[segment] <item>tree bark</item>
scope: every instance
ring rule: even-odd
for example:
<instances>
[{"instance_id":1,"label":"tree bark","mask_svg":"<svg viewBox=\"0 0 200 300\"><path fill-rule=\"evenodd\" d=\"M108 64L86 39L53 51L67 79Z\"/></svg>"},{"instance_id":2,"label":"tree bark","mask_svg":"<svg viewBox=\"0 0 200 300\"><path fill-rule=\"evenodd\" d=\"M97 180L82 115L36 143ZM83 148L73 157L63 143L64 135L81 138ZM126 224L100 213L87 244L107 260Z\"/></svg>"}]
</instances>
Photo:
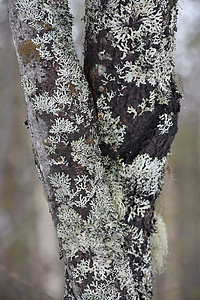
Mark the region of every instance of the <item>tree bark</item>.
<instances>
[{"instance_id":1,"label":"tree bark","mask_svg":"<svg viewBox=\"0 0 200 300\"><path fill-rule=\"evenodd\" d=\"M153 273L162 267L162 262L157 259L158 253L161 257L165 249L160 245L164 229L162 220L155 212L155 203L159 196L163 182L165 162L177 129L180 96L174 80L174 34L176 29L177 1L139 0L105 0L86 0L86 17L85 63L84 72L79 65L72 39L72 19L66 0L8 0L9 14L27 106L28 118L36 164L38 168L57 233L62 256L66 267L66 282L64 299L97 299L101 300L132 299L152 299L153 294L152 285ZM161 253L155 249L154 254L152 245L162 249Z\"/></svg>"}]
</instances>

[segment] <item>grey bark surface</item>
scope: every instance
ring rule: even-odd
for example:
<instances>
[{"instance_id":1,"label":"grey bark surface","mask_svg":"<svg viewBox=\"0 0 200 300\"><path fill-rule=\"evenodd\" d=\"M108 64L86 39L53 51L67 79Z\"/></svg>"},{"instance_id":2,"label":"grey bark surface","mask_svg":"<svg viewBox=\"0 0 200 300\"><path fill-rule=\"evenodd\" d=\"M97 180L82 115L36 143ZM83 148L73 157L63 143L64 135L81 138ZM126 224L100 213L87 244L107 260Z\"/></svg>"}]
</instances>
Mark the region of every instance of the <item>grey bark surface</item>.
<instances>
[{"instance_id":1,"label":"grey bark surface","mask_svg":"<svg viewBox=\"0 0 200 300\"><path fill-rule=\"evenodd\" d=\"M154 273L162 268L162 255L166 253L165 230L162 219L155 211L155 205L162 187L166 160L177 129L180 96L174 80L174 36L176 28L177 5L176 1L124 1L120 0L106 1L86 1L86 16L85 65L83 70L79 65L72 38L72 17L69 12L67 1L43 0L8 0L9 14L27 106L28 120L36 163L57 233L62 256L66 267L66 282L64 299L97 299L101 300L130 299L153 299L152 281Z\"/></svg>"}]
</instances>

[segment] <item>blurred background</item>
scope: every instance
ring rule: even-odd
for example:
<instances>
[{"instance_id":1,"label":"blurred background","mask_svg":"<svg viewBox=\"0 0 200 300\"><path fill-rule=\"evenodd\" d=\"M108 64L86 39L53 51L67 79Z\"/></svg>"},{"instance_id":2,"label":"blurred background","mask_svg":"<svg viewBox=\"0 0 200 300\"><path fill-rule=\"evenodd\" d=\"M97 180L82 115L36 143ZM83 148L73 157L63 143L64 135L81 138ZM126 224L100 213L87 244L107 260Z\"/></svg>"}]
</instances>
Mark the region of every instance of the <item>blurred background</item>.
<instances>
[{"instance_id":1,"label":"blurred background","mask_svg":"<svg viewBox=\"0 0 200 300\"><path fill-rule=\"evenodd\" d=\"M20 83L20 79L7 16L6 0L0 0L0 300L57 300L62 299L64 267L58 256L58 247L54 229L33 159L29 134L24 122L27 118L24 98ZM176 71L184 94L179 122L179 131L173 144L169 170L166 176L165 185L160 201L160 209L167 225L169 241L169 253L165 273L159 276L155 285L155 300L200 300L200 294L200 145L200 0L179 0L180 9L178 23L176 59ZM84 13L83 0L71 0L71 8L74 15L76 24L73 29L74 37L80 60L82 61L81 46L83 39L82 18Z\"/></svg>"}]
</instances>

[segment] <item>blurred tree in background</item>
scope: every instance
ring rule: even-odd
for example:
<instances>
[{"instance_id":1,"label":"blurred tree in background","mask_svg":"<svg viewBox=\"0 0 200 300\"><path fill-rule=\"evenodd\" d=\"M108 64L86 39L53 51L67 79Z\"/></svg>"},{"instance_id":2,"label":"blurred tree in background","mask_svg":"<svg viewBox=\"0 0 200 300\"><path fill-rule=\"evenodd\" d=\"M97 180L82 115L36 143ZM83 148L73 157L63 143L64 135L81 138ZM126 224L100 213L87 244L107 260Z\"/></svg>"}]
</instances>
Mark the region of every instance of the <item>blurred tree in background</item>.
<instances>
[{"instance_id":1,"label":"blurred tree in background","mask_svg":"<svg viewBox=\"0 0 200 300\"><path fill-rule=\"evenodd\" d=\"M46 200L41 200L43 193L33 161L29 135L26 127L23 123L26 119L26 111L23 93L21 89L18 69L12 43L7 17L6 1L0 1L0 299L8 300L19 299L60 299L62 294L63 278L63 263L59 261L56 237L50 215L48 211ZM175 140L169 173L166 179L165 188L161 197L162 208L168 229L170 253L168 260L166 272L158 279L155 300L200 300L200 209L199 205L200 193L200 101L199 97L200 93L200 1L186 0L180 3L181 8L179 18L177 42L177 72L182 75L185 95L182 105L181 117L179 123L179 131ZM72 0L75 14L75 21L79 22L83 13L82 1ZM75 27L74 31L77 47L81 53L81 41L84 32ZM48 292L50 296L44 296Z\"/></svg>"}]
</instances>

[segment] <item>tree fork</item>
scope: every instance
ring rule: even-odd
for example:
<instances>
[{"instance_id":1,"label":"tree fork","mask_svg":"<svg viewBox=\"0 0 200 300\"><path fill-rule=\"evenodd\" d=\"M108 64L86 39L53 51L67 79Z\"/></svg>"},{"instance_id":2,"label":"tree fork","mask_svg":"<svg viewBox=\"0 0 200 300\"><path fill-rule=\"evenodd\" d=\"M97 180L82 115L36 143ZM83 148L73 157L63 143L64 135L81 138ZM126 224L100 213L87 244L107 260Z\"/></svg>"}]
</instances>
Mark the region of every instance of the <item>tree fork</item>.
<instances>
[{"instance_id":1,"label":"tree fork","mask_svg":"<svg viewBox=\"0 0 200 300\"><path fill-rule=\"evenodd\" d=\"M163 226L163 221L154 211L156 202L162 187L165 163L177 129L180 96L174 80L174 36L176 29L177 1L139 0L126 1L114 0L86 0L85 74L79 65L72 39L72 17L69 12L67 1L63 0L8 0L9 14L27 106L29 125L35 158L56 230L66 269L66 282L64 299L86 299L113 300L120 299L149 300L153 298L152 282L153 274L162 268L162 263L157 264L152 250L156 237L161 238L159 226Z\"/></svg>"}]
</instances>

